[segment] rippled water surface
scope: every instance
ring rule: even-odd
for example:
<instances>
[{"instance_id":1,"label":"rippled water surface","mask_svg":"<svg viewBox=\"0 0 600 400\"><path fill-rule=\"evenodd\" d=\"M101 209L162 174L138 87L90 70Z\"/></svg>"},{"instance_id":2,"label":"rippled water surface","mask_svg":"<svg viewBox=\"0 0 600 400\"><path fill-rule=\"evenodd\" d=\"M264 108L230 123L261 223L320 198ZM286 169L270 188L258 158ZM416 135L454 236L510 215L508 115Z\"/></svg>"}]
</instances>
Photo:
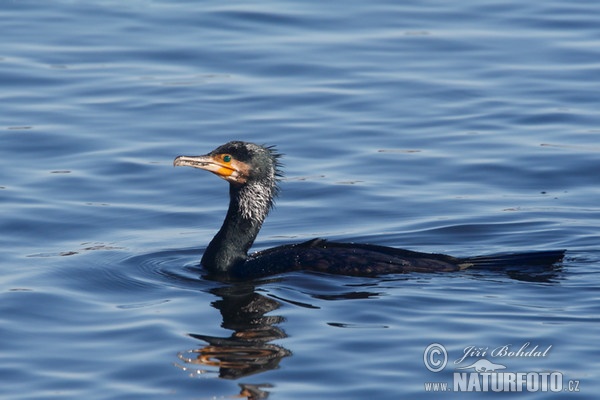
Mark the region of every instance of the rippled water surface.
<instances>
[{"instance_id":1,"label":"rippled water surface","mask_svg":"<svg viewBox=\"0 0 600 400\"><path fill-rule=\"evenodd\" d=\"M600 148L600 4L595 1L422 1L246 2L25 0L0 3L0 199L2 204L0 270L0 393L2 398L179 399L263 398L288 399L327 398L344 399L451 398L457 394L427 392L427 383L455 384L454 372L475 373L475 369L455 370L485 359L515 373L558 372L564 385L556 398L595 399L600 388L599 306ZM413 274L366 278L293 273L241 284L226 284L203 279L199 259L223 219L228 200L226 183L203 171L171 167L178 154L202 154L233 138L276 145L286 155L282 194L255 244L255 250L317 237L364 242L463 256L510 251L568 249L563 265L544 271ZM448 363L440 373L427 370L423 354L432 342L444 347ZM548 393L540 389L503 397L547 398ZM443 359L442 351L429 353L430 367ZM483 391L478 398L498 395Z\"/></svg>"}]
</instances>

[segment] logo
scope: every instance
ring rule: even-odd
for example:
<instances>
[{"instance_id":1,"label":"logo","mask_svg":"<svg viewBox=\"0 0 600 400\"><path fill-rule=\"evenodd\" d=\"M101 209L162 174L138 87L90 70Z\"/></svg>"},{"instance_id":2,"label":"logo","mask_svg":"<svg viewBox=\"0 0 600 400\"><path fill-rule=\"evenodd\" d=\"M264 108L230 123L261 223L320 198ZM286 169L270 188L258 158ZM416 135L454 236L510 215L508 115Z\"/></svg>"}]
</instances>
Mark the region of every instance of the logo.
<instances>
[{"instance_id":1,"label":"logo","mask_svg":"<svg viewBox=\"0 0 600 400\"><path fill-rule=\"evenodd\" d=\"M456 357L453 362L449 364L449 353L443 345L438 343L432 343L425 348L423 355L423 361L427 370L434 373L451 372L452 382L425 382L425 390L429 392L479 392L483 391L502 392L580 392L580 381L573 379L565 379L562 373L542 367L538 370L532 371L512 371L511 364L518 364L516 360L527 358L546 362L553 346L532 345L530 341L518 346L510 344L495 347L483 346L466 346L459 352L460 356Z\"/></svg>"},{"instance_id":2,"label":"logo","mask_svg":"<svg viewBox=\"0 0 600 400\"><path fill-rule=\"evenodd\" d=\"M459 370L473 369L477 372L494 372L502 369L506 369L506 366L499 364L495 364L486 359L480 359L471 365L463 367L455 368Z\"/></svg>"},{"instance_id":3,"label":"logo","mask_svg":"<svg viewBox=\"0 0 600 400\"><path fill-rule=\"evenodd\" d=\"M424 358L423 358L426 368L433 372L438 372L444 369L447 363L448 356L446 350L441 344L433 343L426 348L424 354Z\"/></svg>"}]
</instances>

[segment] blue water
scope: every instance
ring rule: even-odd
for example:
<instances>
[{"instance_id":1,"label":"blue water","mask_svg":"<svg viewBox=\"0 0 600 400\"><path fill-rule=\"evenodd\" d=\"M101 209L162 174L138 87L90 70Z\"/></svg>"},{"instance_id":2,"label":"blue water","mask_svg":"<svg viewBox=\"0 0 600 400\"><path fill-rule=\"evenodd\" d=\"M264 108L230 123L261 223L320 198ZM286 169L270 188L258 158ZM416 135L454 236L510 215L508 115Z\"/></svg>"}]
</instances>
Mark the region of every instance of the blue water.
<instances>
[{"instance_id":1,"label":"blue water","mask_svg":"<svg viewBox=\"0 0 600 400\"><path fill-rule=\"evenodd\" d=\"M0 198L3 212L0 221L0 397L14 399L77 398L104 399L221 399L234 397L288 399L326 398L343 399L451 398L457 394L426 392L427 382L453 383L455 363L471 345L488 353L469 356L461 367L485 358L513 372L560 372L566 389L579 389L579 393L525 392L502 397L595 399L600 388L600 275L600 173L600 4L595 1L430 1L246 2L25 0L0 3ZM199 170L171 167L178 154L202 154L233 138L276 145L286 155L282 194L255 244L255 250L320 237L358 241L461 256L523 250L569 249L563 265L547 272L415 274L365 278L292 273L245 284L228 285L203 279L198 259L220 225L227 206L227 183ZM432 342L445 346L449 364L438 374L425 368L424 351ZM536 357L490 355L493 349L508 345L513 351L527 344L550 351ZM482 392L477 398L496 397L498 393Z\"/></svg>"}]
</instances>

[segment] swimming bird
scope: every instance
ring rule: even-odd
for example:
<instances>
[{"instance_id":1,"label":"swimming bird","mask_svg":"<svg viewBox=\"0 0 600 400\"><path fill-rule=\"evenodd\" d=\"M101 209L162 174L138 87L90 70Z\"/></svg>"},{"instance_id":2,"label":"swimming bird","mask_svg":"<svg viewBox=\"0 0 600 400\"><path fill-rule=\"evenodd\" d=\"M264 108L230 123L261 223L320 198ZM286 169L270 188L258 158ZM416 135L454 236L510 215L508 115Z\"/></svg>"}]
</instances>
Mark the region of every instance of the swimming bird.
<instances>
[{"instance_id":1,"label":"swimming bird","mask_svg":"<svg viewBox=\"0 0 600 400\"><path fill-rule=\"evenodd\" d=\"M248 254L279 192L278 182L282 176L280 155L274 146L265 146L239 141L231 141L202 156L179 156L174 159L174 166L188 166L208 171L229 182L229 206L223 224L204 252L201 263L210 276L230 280L242 280L262 277L285 272L303 270L337 274L361 276L375 276L392 273L458 271L468 269L502 269L506 267L541 265L551 265L562 260L565 250L519 253L459 258L443 254L432 254L368 244L334 242L319 238L300 243L280 246Z\"/></svg>"}]
</instances>

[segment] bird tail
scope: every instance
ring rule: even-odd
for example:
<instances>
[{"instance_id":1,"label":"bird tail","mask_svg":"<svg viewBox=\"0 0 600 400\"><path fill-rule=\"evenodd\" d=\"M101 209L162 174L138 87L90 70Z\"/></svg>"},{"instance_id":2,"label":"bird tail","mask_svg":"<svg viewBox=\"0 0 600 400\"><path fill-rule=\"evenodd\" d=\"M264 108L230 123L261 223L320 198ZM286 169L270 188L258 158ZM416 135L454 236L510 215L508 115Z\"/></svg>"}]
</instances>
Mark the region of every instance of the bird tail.
<instances>
[{"instance_id":1,"label":"bird tail","mask_svg":"<svg viewBox=\"0 0 600 400\"><path fill-rule=\"evenodd\" d=\"M528 267L550 267L562 261L565 254L565 250L552 250L550 251L529 252L521 253L513 253L478 256L467 258L462 261L460 265L461 269L494 270L510 270L515 268Z\"/></svg>"}]
</instances>

